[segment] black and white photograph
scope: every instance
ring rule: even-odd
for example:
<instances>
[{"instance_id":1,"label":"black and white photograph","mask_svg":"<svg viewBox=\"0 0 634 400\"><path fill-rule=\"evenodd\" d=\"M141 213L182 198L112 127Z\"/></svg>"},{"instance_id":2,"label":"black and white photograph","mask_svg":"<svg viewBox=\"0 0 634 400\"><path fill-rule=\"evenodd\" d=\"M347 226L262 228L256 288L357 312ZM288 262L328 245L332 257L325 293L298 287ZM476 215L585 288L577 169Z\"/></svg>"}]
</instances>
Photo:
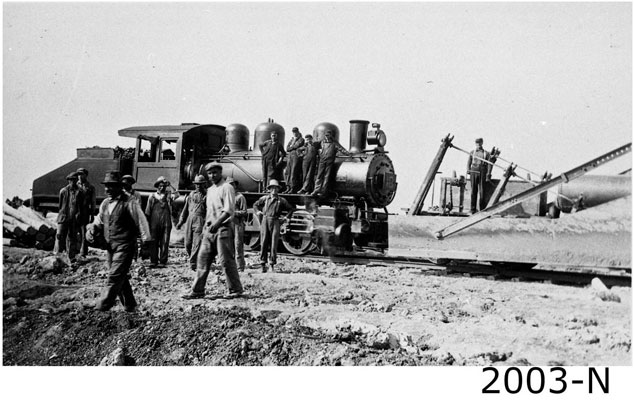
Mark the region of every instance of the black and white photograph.
<instances>
[{"instance_id":1,"label":"black and white photograph","mask_svg":"<svg viewBox=\"0 0 634 400\"><path fill-rule=\"evenodd\" d=\"M631 284L632 224L632 2L24 2L4 0L2 16L3 60L2 190L3 199L2 376L14 397L111 398L114 392L145 397L384 398L530 396L616 396L632 391L632 307Z\"/></svg>"}]
</instances>

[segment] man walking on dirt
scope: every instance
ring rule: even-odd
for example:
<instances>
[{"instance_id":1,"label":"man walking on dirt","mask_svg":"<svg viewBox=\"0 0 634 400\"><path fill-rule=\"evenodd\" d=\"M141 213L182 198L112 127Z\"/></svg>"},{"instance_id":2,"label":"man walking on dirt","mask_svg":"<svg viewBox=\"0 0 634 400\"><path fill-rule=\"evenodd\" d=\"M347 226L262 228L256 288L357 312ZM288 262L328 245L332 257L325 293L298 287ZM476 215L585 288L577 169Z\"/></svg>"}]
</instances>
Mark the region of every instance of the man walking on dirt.
<instances>
[{"instance_id":1,"label":"man walking on dirt","mask_svg":"<svg viewBox=\"0 0 634 400\"><path fill-rule=\"evenodd\" d=\"M287 188L284 193L289 193L293 194L298 192L301 188L302 184L302 161L303 157L298 153L298 149L304 145L304 141L298 128L292 127L293 137L289 142L286 149L288 156L288 164L286 168L286 180Z\"/></svg>"},{"instance_id":2,"label":"man walking on dirt","mask_svg":"<svg viewBox=\"0 0 634 400\"><path fill-rule=\"evenodd\" d=\"M491 165L485 161L490 161L490 153L483 149L483 138L479 138L475 140L476 145L476 149L471 151L468 159L467 168L467 174L470 178L471 203L470 207L471 215L477 212L476 207L478 203L478 193L480 194L479 199L479 210L482 210L486 208L485 187L485 182L489 182L491 178Z\"/></svg>"},{"instance_id":3,"label":"man walking on dirt","mask_svg":"<svg viewBox=\"0 0 634 400\"><path fill-rule=\"evenodd\" d=\"M161 176L157 180L154 185L158 190L149 197L146 205L145 214L149 222L151 234L154 239L153 246L150 251L150 268L163 267L165 267L168 261L169 244L172 225L171 216L172 212L173 196L171 192L167 190L170 185L169 181Z\"/></svg>"},{"instance_id":4,"label":"man walking on dirt","mask_svg":"<svg viewBox=\"0 0 634 400\"><path fill-rule=\"evenodd\" d=\"M270 251L270 266L273 271L277 261L277 249L280 236L280 217L283 212L288 211L290 216L295 209L287 200L279 196L279 185L276 179L271 179L268 188L270 194L263 196L254 203L253 208L259 218L261 218L260 225L260 241L261 245L260 258L260 262L263 274L268 271L267 264L267 257Z\"/></svg>"},{"instance_id":5,"label":"man walking on dirt","mask_svg":"<svg viewBox=\"0 0 634 400\"><path fill-rule=\"evenodd\" d=\"M106 242L107 262L109 270L108 283L96 305L96 309L100 311L106 311L113 307L118 296L126 312L134 312L137 305L128 278L129 271L136 249L136 242L138 234L145 243L151 241L149 227L139 204L136 199L124 193L118 172L107 172L103 183L108 197L102 203L99 209L99 213L94 222L89 228L88 237L94 237L97 230L103 229L104 238Z\"/></svg>"},{"instance_id":6,"label":"man walking on dirt","mask_svg":"<svg viewBox=\"0 0 634 400\"><path fill-rule=\"evenodd\" d=\"M196 270L198 253L199 251L206 214L206 179L201 175L197 175L194 180L195 190L186 196L184 206L180 215L179 221L175 227L180 230L185 223L185 246L188 257L190 268L195 271Z\"/></svg>"},{"instance_id":7,"label":"man walking on dirt","mask_svg":"<svg viewBox=\"0 0 634 400\"><path fill-rule=\"evenodd\" d=\"M330 189L332 176L332 168L335 162L336 157L339 152L350 157L351 154L333 138L333 134L332 130L326 130L324 139L313 144L318 148L321 149L316 180L315 188L311 195L312 196L327 196Z\"/></svg>"},{"instance_id":8,"label":"man walking on dirt","mask_svg":"<svg viewBox=\"0 0 634 400\"><path fill-rule=\"evenodd\" d=\"M229 183L233 186L235 193L235 210L232 222L234 226L235 262L236 260L237 267L240 272L245 271L246 263L244 256L244 235L245 223L247 215L247 203L243 194L238 191L239 182L228 176L225 183Z\"/></svg>"},{"instance_id":9,"label":"man walking on dirt","mask_svg":"<svg viewBox=\"0 0 634 400\"><path fill-rule=\"evenodd\" d=\"M206 220L200 249L198 255L196 277L190 291L181 297L185 299L196 299L205 297L205 288L207 279L213 259L218 255L218 262L223 268L225 273L227 292L224 298L236 298L242 295L243 289L235 261L233 226L231 220L235 211L235 195L233 187L222 179L222 164L213 162L206 165L205 169L210 179L211 185L207 190L206 201Z\"/></svg>"},{"instance_id":10,"label":"man walking on dirt","mask_svg":"<svg viewBox=\"0 0 634 400\"><path fill-rule=\"evenodd\" d=\"M57 219L58 226L57 230L55 250L56 253L68 252L68 256L70 263L75 262L78 246L77 242L84 216L85 200L84 193L77 184L78 180L78 174L74 172L66 177L68 185L61 189L59 195L59 211Z\"/></svg>"},{"instance_id":11,"label":"man walking on dirt","mask_svg":"<svg viewBox=\"0 0 634 400\"><path fill-rule=\"evenodd\" d=\"M78 185L84 194L84 201L82 213L82 218L80 222L80 231L81 237L80 250L80 254L82 257L86 257L88 253L88 243L86 240L86 225L93 222L96 209L96 194L95 187L87 180L88 170L84 168L80 168L77 170L78 178Z\"/></svg>"},{"instance_id":12,"label":"man walking on dirt","mask_svg":"<svg viewBox=\"0 0 634 400\"><path fill-rule=\"evenodd\" d=\"M279 143L278 140L277 132L273 131L270 135L270 139L259 145L262 156L262 177L266 186L271 179L280 179L279 172L281 162L286 155L286 151L284 149L283 144Z\"/></svg>"},{"instance_id":13,"label":"man walking on dirt","mask_svg":"<svg viewBox=\"0 0 634 400\"><path fill-rule=\"evenodd\" d=\"M301 194L310 194L314 189L315 181L316 167L318 160L318 150L314 145L312 135L308 134L305 137L305 141L304 145L298 149L298 153L303 157L302 165L303 185L301 189L298 193Z\"/></svg>"}]
</instances>

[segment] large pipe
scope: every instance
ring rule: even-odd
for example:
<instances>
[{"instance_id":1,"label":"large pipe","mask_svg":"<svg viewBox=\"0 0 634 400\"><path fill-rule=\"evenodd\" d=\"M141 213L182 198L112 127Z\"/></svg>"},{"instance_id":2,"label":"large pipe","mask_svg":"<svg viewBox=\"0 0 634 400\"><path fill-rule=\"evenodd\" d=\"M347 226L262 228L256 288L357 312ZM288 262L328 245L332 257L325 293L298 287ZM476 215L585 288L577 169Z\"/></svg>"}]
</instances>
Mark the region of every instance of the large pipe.
<instances>
[{"instance_id":1,"label":"large pipe","mask_svg":"<svg viewBox=\"0 0 634 400\"><path fill-rule=\"evenodd\" d=\"M557 188L557 195L556 203L558 208L567 213L571 211L575 202L583 195L583 206L586 208L591 207L617 199L631 194L631 176L625 175L586 175L570 182L561 184Z\"/></svg>"},{"instance_id":2,"label":"large pipe","mask_svg":"<svg viewBox=\"0 0 634 400\"><path fill-rule=\"evenodd\" d=\"M361 120L350 120L350 146L349 151L352 153L361 153L365 150L366 146L367 136L369 121Z\"/></svg>"}]
</instances>

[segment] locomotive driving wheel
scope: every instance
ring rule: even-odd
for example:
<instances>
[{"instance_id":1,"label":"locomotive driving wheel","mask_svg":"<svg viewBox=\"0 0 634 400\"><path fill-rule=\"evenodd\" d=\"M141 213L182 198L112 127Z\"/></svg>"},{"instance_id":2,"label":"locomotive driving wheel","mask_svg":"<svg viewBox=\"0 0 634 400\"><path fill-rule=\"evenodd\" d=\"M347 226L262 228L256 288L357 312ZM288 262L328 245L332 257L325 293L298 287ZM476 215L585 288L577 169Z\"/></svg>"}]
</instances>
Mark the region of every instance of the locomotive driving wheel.
<instances>
[{"instance_id":1,"label":"locomotive driving wheel","mask_svg":"<svg viewBox=\"0 0 634 400\"><path fill-rule=\"evenodd\" d=\"M281 237L284 248L291 253L295 255L305 255L316 248L316 245L311 237L301 234L287 233Z\"/></svg>"},{"instance_id":2,"label":"locomotive driving wheel","mask_svg":"<svg viewBox=\"0 0 634 400\"><path fill-rule=\"evenodd\" d=\"M297 210L292 215L281 227L281 237L284 248L292 254L297 255L305 255L314 250L317 246L312 235L314 217L308 212L304 210Z\"/></svg>"},{"instance_id":3,"label":"locomotive driving wheel","mask_svg":"<svg viewBox=\"0 0 634 400\"><path fill-rule=\"evenodd\" d=\"M250 209L245 220L244 242L244 246L245 250L250 251L255 251L259 250L260 244L260 224L259 220L255 214Z\"/></svg>"}]
</instances>

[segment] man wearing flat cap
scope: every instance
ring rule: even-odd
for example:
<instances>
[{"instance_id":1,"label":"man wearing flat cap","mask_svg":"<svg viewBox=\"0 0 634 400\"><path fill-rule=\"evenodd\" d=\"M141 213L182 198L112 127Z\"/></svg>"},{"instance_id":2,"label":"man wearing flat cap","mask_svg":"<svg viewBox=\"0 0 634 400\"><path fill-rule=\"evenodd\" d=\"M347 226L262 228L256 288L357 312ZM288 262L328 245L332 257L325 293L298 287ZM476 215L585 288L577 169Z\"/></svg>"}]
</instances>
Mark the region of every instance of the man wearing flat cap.
<instances>
[{"instance_id":1,"label":"man wearing flat cap","mask_svg":"<svg viewBox=\"0 0 634 400\"><path fill-rule=\"evenodd\" d=\"M471 199L470 210L472 214L477 213L477 205L479 204L479 210L485 209L487 205L485 195L485 183L490 181L491 177L491 165L489 162L491 157L489 152L485 151L483 148L483 138L479 138L475 140L476 148L470 152L467 165L467 175L469 178L470 183ZM479 203L478 201L478 193L479 194Z\"/></svg>"},{"instance_id":2,"label":"man wearing flat cap","mask_svg":"<svg viewBox=\"0 0 634 400\"><path fill-rule=\"evenodd\" d=\"M178 196L167 189L170 185L168 180L161 175L157 180L154 185L158 190L149 197L146 205L145 214L149 222L151 234L154 240L153 246L150 250L150 268L165 267L168 261L170 234L171 236L172 223L171 218L173 206L173 200Z\"/></svg>"},{"instance_id":3,"label":"man wearing flat cap","mask_svg":"<svg viewBox=\"0 0 634 400\"><path fill-rule=\"evenodd\" d=\"M332 183L332 168L339 153L349 156L351 155L339 142L334 139L334 135L332 130L327 130L323 139L314 143L315 148L320 149L318 167L315 186L312 196L328 196Z\"/></svg>"},{"instance_id":4,"label":"man wearing flat cap","mask_svg":"<svg viewBox=\"0 0 634 400\"><path fill-rule=\"evenodd\" d=\"M280 219L283 212L289 212L289 216L296 208L282 197L278 195L280 189L279 184L276 179L271 179L268 188L269 194L261 197L254 203L253 208L258 218L261 218L260 227L260 242L261 246L260 255L260 262L263 274L268 271L267 260L273 272L277 261L277 251L280 235ZM270 258L267 257L270 253Z\"/></svg>"},{"instance_id":5,"label":"man wearing flat cap","mask_svg":"<svg viewBox=\"0 0 634 400\"><path fill-rule=\"evenodd\" d=\"M278 135L276 131L272 131L270 135L270 139L260 144L259 146L262 156L262 178L266 186L270 179L281 179L280 166L287 152L284 149L283 144L278 141Z\"/></svg>"},{"instance_id":6,"label":"man wearing flat cap","mask_svg":"<svg viewBox=\"0 0 634 400\"><path fill-rule=\"evenodd\" d=\"M286 149L288 156L288 163L286 169L285 179L286 179L287 188L284 193L298 193L302 185L302 161L303 157L298 153L298 149L304 145L304 141L298 127L292 128L293 136L289 142Z\"/></svg>"},{"instance_id":7,"label":"man wearing flat cap","mask_svg":"<svg viewBox=\"0 0 634 400\"><path fill-rule=\"evenodd\" d=\"M305 144L297 150L303 159L302 164L302 178L303 184L301 188L298 192L300 194L310 194L314 189L315 183L316 167L318 159L318 150L314 145L312 135L308 134L305 137Z\"/></svg>"},{"instance_id":8,"label":"man wearing flat cap","mask_svg":"<svg viewBox=\"0 0 634 400\"><path fill-rule=\"evenodd\" d=\"M233 226L231 220L235 211L235 194L232 185L226 183L222 177L222 164L215 161L206 165L205 169L210 181L210 186L207 190L206 199L206 220L197 261L196 277L190 291L181 297L185 299L195 299L204 297L207 278L209 274L212 262L216 256L225 273L227 292L224 297L228 299L239 297L244 293L235 261Z\"/></svg>"},{"instance_id":9,"label":"man wearing flat cap","mask_svg":"<svg viewBox=\"0 0 634 400\"><path fill-rule=\"evenodd\" d=\"M93 222L96 211L96 191L94 186L88 180L88 170L84 168L77 169L78 179L78 186L84 195L84 203L82 206L82 218L80 226L81 241L80 246L80 254L82 257L86 257L88 253L88 243L86 240L86 225Z\"/></svg>"},{"instance_id":10,"label":"man wearing flat cap","mask_svg":"<svg viewBox=\"0 0 634 400\"><path fill-rule=\"evenodd\" d=\"M57 222L58 226L57 230L55 250L58 254L67 251L69 260L72 264L75 260L78 248L78 240L83 219L85 200L84 194L77 184L79 178L77 172L71 172L66 178L68 185L61 189L59 195L59 212L57 218Z\"/></svg>"},{"instance_id":11,"label":"man wearing flat cap","mask_svg":"<svg viewBox=\"0 0 634 400\"><path fill-rule=\"evenodd\" d=\"M206 212L206 189L207 180L201 175L197 175L193 182L196 189L187 195L184 202L184 206L181 212L176 228L180 230L183 225L185 225L185 246L188 257L190 268L195 271L197 267L197 259L202 238L202 234L205 222Z\"/></svg>"},{"instance_id":12,"label":"man wearing flat cap","mask_svg":"<svg viewBox=\"0 0 634 400\"><path fill-rule=\"evenodd\" d=\"M140 206L142 203L141 195L133 188L133 186L136 182L136 181L132 175L125 175L121 177L121 180L124 192L129 196L134 197L138 202Z\"/></svg>"},{"instance_id":13,"label":"man wearing flat cap","mask_svg":"<svg viewBox=\"0 0 634 400\"><path fill-rule=\"evenodd\" d=\"M106 242L107 260L109 272L107 285L96 305L96 309L100 311L107 311L113 307L118 296L126 312L134 312L137 306L128 277L129 270L135 253L137 236L140 235L143 242L151 241L148 224L137 200L124 192L120 181L118 172L107 172L103 182L107 196L100 206L99 213L95 219L93 224L88 227L88 237L94 237L97 231L103 231L103 235Z\"/></svg>"}]
</instances>

